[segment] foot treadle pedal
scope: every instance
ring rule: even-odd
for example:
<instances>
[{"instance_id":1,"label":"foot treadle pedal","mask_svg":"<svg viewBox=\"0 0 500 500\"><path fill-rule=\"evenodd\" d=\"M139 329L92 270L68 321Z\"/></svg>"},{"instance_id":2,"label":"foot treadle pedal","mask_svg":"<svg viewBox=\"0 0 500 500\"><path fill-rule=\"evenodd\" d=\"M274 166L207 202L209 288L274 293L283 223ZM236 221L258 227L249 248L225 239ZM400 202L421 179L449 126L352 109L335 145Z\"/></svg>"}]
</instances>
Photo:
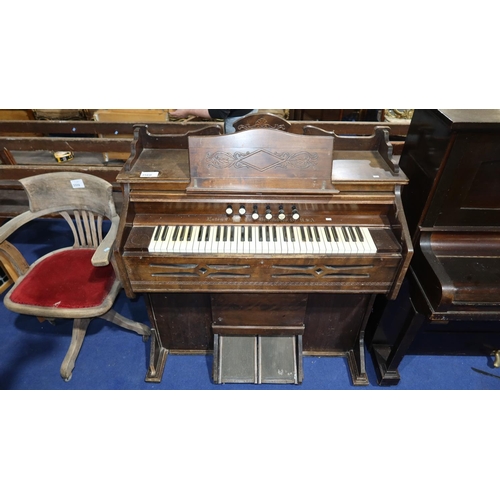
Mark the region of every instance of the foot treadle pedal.
<instances>
[{"instance_id":1,"label":"foot treadle pedal","mask_svg":"<svg viewBox=\"0 0 500 500\"><path fill-rule=\"evenodd\" d=\"M214 343L214 357L213 378L216 383L293 384L300 384L303 378L302 359L302 335L286 336L236 336L215 334Z\"/></svg>"}]
</instances>

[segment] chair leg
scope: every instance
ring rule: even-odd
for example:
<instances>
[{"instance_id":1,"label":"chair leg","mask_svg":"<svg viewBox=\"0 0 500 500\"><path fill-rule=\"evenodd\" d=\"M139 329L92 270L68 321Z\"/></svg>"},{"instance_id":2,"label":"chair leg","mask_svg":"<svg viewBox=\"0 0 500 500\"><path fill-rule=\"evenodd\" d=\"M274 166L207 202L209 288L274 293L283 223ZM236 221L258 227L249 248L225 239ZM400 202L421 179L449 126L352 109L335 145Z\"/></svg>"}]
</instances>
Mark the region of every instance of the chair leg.
<instances>
[{"instance_id":1,"label":"chair leg","mask_svg":"<svg viewBox=\"0 0 500 500\"><path fill-rule=\"evenodd\" d=\"M68 350L61 366L60 373L62 377L65 381L69 381L71 379L76 360L81 348L86 332L88 326L92 318L83 318L79 319L75 319L73 324L72 339Z\"/></svg>"},{"instance_id":2,"label":"chair leg","mask_svg":"<svg viewBox=\"0 0 500 500\"><path fill-rule=\"evenodd\" d=\"M144 324L129 319L119 314L114 310L112 309L99 317L104 319L124 328L135 332L142 336L144 341L148 339L151 334L151 328Z\"/></svg>"}]
</instances>

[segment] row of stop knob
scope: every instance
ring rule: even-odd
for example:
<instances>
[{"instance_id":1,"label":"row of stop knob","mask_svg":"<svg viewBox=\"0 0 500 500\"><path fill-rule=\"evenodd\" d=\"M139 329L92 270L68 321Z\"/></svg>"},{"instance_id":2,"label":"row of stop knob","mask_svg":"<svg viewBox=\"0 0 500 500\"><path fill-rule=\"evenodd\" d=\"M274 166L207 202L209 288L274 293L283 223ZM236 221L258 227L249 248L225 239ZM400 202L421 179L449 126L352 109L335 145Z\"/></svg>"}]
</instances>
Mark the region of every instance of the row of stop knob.
<instances>
[{"instance_id":1,"label":"row of stop knob","mask_svg":"<svg viewBox=\"0 0 500 500\"><path fill-rule=\"evenodd\" d=\"M286 220L286 214L283 205L279 205L278 210L276 216L278 220ZM265 220L272 220L274 216L270 205L267 205L265 209L264 216ZM260 216L257 205L253 205L251 216L253 220L258 220ZM301 217L296 207L292 205L291 210L291 217L293 220L297 220ZM235 213L232 205L227 205L225 212L229 217ZM247 212L245 205L240 205L238 210L238 214L242 216L246 214Z\"/></svg>"}]
</instances>

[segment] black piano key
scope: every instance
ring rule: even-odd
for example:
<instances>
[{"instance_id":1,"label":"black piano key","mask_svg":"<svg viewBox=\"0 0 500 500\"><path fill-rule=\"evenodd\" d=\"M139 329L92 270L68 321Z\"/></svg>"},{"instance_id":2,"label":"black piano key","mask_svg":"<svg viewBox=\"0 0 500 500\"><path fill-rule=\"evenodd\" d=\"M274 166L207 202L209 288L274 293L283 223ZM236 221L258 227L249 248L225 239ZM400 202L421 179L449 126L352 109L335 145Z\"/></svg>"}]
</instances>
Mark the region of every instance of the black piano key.
<instances>
[{"instance_id":1,"label":"black piano key","mask_svg":"<svg viewBox=\"0 0 500 500\"><path fill-rule=\"evenodd\" d=\"M182 226L181 229L179 236L179 241L183 241L185 236L186 228L188 226Z\"/></svg>"},{"instance_id":2,"label":"black piano key","mask_svg":"<svg viewBox=\"0 0 500 500\"><path fill-rule=\"evenodd\" d=\"M273 237L273 241L276 242L277 242L277 235L276 228L274 225L272 228Z\"/></svg>"},{"instance_id":3,"label":"black piano key","mask_svg":"<svg viewBox=\"0 0 500 500\"><path fill-rule=\"evenodd\" d=\"M200 242L202 241L203 233L205 229L205 226L201 226L200 229L198 236L197 241Z\"/></svg>"},{"instance_id":4,"label":"black piano key","mask_svg":"<svg viewBox=\"0 0 500 500\"><path fill-rule=\"evenodd\" d=\"M357 240L356 235L353 228L350 225L348 228L349 233L351 236L353 242L356 242Z\"/></svg>"},{"instance_id":5,"label":"black piano key","mask_svg":"<svg viewBox=\"0 0 500 500\"><path fill-rule=\"evenodd\" d=\"M351 241L349 239L349 237L348 233L345 227L343 225L341 228L345 241L347 242Z\"/></svg>"},{"instance_id":6,"label":"black piano key","mask_svg":"<svg viewBox=\"0 0 500 500\"><path fill-rule=\"evenodd\" d=\"M172 241L177 241L178 235L180 230L180 226L175 226L175 228L174 232L172 236Z\"/></svg>"},{"instance_id":7,"label":"black piano key","mask_svg":"<svg viewBox=\"0 0 500 500\"><path fill-rule=\"evenodd\" d=\"M153 236L153 241L158 241L159 235L163 228L164 227L158 226L157 226L154 231Z\"/></svg>"},{"instance_id":8,"label":"black piano key","mask_svg":"<svg viewBox=\"0 0 500 500\"><path fill-rule=\"evenodd\" d=\"M313 228L314 235L315 233L316 241L319 242L320 242L320 237L318 229L315 225Z\"/></svg>"},{"instance_id":9,"label":"black piano key","mask_svg":"<svg viewBox=\"0 0 500 500\"><path fill-rule=\"evenodd\" d=\"M269 226L266 226L265 232L266 234L266 242L269 242L270 240L270 235Z\"/></svg>"},{"instance_id":10,"label":"black piano key","mask_svg":"<svg viewBox=\"0 0 500 500\"><path fill-rule=\"evenodd\" d=\"M189 226L188 229L187 237L187 241L191 241L192 236L193 226Z\"/></svg>"},{"instance_id":11,"label":"black piano key","mask_svg":"<svg viewBox=\"0 0 500 500\"><path fill-rule=\"evenodd\" d=\"M252 242L253 234L253 228L251 225L248 229L248 241L251 242Z\"/></svg>"},{"instance_id":12,"label":"black piano key","mask_svg":"<svg viewBox=\"0 0 500 500\"><path fill-rule=\"evenodd\" d=\"M313 236L312 231L310 226L308 226L307 229L307 233L309 240L309 242L313 242Z\"/></svg>"},{"instance_id":13,"label":"black piano key","mask_svg":"<svg viewBox=\"0 0 500 500\"><path fill-rule=\"evenodd\" d=\"M208 242L210 237L211 227L212 226L208 226L206 227L205 238L205 242Z\"/></svg>"},{"instance_id":14,"label":"black piano key","mask_svg":"<svg viewBox=\"0 0 500 500\"><path fill-rule=\"evenodd\" d=\"M161 237L161 241L165 241L168 231L168 226L164 226L163 229L163 231Z\"/></svg>"},{"instance_id":15,"label":"black piano key","mask_svg":"<svg viewBox=\"0 0 500 500\"><path fill-rule=\"evenodd\" d=\"M231 226L230 229L230 241L233 242L234 242L234 228L235 230L234 226Z\"/></svg>"},{"instance_id":16,"label":"black piano key","mask_svg":"<svg viewBox=\"0 0 500 500\"><path fill-rule=\"evenodd\" d=\"M302 226L300 226L300 232L303 243L304 242L306 241L306 233L305 235L304 227Z\"/></svg>"},{"instance_id":17,"label":"black piano key","mask_svg":"<svg viewBox=\"0 0 500 500\"><path fill-rule=\"evenodd\" d=\"M339 242L339 237L335 227L330 227L332 234L333 237L335 242Z\"/></svg>"},{"instance_id":18,"label":"black piano key","mask_svg":"<svg viewBox=\"0 0 500 500\"><path fill-rule=\"evenodd\" d=\"M228 226L224 226L223 233L223 242L227 242L228 240Z\"/></svg>"},{"instance_id":19,"label":"black piano key","mask_svg":"<svg viewBox=\"0 0 500 500\"><path fill-rule=\"evenodd\" d=\"M245 226L241 226L241 238L240 238L242 242L245 242Z\"/></svg>"},{"instance_id":20,"label":"black piano key","mask_svg":"<svg viewBox=\"0 0 500 500\"><path fill-rule=\"evenodd\" d=\"M287 233L286 228L285 226L282 227L283 231L283 240L286 242L288 242L288 237Z\"/></svg>"},{"instance_id":21,"label":"black piano key","mask_svg":"<svg viewBox=\"0 0 500 500\"><path fill-rule=\"evenodd\" d=\"M290 227L290 238L292 243L294 243L296 241L295 238L295 233L294 229L295 229L294 227Z\"/></svg>"},{"instance_id":22,"label":"black piano key","mask_svg":"<svg viewBox=\"0 0 500 500\"><path fill-rule=\"evenodd\" d=\"M220 240L220 238L221 226L217 226L216 237L216 241L219 242Z\"/></svg>"},{"instance_id":23,"label":"black piano key","mask_svg":"<svg viewBox=\"0 0 500 500\"><path fill-rule=\"evenodd\" d=\"M364 238L362 233L359 227L357 226L355 227L356 233L357 235L360 241L360 242L364 242Z\"/></svg>"},{"instance_id":24,"label":"black piano key","mask_svg":"<svg viewBox=\"0 0 500 500\"><path fill-rule=\"evenodd\" d=\"M262 242L263 240L263 230L262 226L259 226L258 230L259 236L259 242Z\"/></svg>"},{"instance_id":25,"label":"black piano key","mask_svg":"<svg viewBox=\"0 0 500 500\"><path fill-rule=\"evenodd\" d=\"M328 242L331 242L331 238L329 228L327 227L323 228L325 229L325 236Z\"/></svg>"}]
</instances>

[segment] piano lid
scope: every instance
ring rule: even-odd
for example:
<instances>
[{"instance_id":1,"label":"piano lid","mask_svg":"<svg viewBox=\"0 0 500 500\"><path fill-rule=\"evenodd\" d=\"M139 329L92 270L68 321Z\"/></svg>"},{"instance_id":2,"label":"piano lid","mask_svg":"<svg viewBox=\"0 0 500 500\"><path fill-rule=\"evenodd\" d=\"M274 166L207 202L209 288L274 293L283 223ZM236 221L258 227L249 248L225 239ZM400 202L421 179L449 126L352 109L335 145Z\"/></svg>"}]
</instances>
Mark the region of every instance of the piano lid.
<instances>
[{"instance_id":1,"label":"piano lid","mask_svg":"<svg viewBox=\"0 0 500 500\"><path fill-rule=\"evenodd\" d=\"M207 136L189 137L188 144L191 182L185 191L204 193L264 193L275 192L305 194L334 194L339 192L332 184L332 171L333 137L309 136L265 129L255 129L222 136Z\"/></svg>"}]
</instances>

